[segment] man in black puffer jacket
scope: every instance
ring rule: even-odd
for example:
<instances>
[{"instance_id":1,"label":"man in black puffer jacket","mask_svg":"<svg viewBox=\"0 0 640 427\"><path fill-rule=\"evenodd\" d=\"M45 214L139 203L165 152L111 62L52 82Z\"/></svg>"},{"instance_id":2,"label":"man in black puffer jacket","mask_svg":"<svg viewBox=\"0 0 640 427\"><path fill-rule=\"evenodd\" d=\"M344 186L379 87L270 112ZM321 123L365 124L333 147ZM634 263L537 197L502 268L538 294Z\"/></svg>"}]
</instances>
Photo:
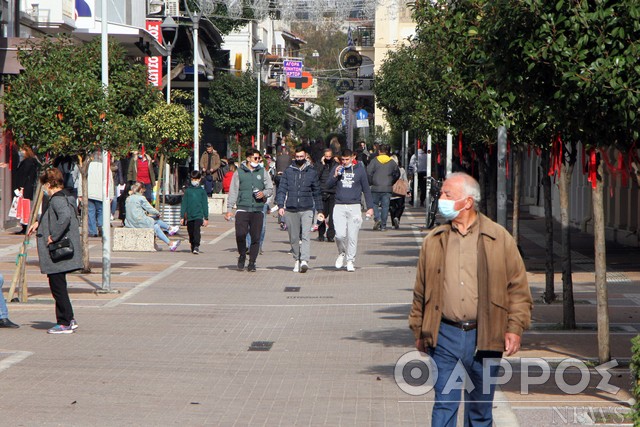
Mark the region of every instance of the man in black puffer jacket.
<instances>
[{"instance_id":1,"label":"man in black puffer jacket","mask_svg":"<svg viewBox=\"0 0 640 427\"><path fill-rule=\"evenodd\" d=\"M310 258L310 236L313 220L313 210L318 211L318 221L324 221L323 206L321 196L320 184L317 172L306 159L307 153L301 145L295 148L295 158L293 163L285 170L280 179L276 195L276 203L279 208L279 215L284 215L289 235L293 255L295 262L293 271L304 273L309 269L308 263Z\"/></svg>"}]
</instances>

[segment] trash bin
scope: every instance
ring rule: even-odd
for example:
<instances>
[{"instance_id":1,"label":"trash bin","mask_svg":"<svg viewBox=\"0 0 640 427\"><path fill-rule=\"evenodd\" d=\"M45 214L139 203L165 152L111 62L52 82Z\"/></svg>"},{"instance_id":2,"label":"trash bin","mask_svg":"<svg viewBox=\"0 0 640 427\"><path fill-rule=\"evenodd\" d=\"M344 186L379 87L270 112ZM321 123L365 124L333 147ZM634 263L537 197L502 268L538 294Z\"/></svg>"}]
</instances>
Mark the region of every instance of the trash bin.
<instances>
[{"instance_id":1,"label":"trash bin","mask_svg":"<svg viewBox=\"0 0 640 427\"><path fill-rule=\"evenodd\" d=\"M164 222L171 226L180 225L180 213L183 194L170 194L161 196L160 201L161 204L160 207L161 216Z\"/></svg>"}]
</instances>

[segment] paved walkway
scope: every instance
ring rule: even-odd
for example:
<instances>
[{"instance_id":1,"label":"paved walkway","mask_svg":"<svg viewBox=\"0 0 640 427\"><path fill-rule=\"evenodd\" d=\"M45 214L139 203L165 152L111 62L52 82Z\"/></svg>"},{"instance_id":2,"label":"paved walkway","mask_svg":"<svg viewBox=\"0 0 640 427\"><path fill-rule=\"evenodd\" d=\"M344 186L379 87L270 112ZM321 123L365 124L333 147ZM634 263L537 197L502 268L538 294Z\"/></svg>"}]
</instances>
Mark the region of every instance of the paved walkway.
<instances>
[{"instance_id":1,"label":"paved walkway","mask_svg":"<svg viewBox=\"0 0 640 427\"><path fill-rule=\"evenodd\" d=\"M70 289L80 329L74 335L54 336L45 334L55 318L46 280L39 272L35 247L28 252L29 303L9 305L11 319L23 326L17 330L0 330L0 414L3 425L119 426L123 425L312 426L423 426L429 423L432 393L412 395L401 390L393 376L397 361L413 348L407 320L424 217L421 212L409 210L400 229L384 233L361 230L355 274L333 269L336 252L335 243L313 241L311 269L307 274L292 274L293 261L288 252L286 232L280 231L270 216L264 249L255 274L235 271L236 258L233 225L216 216L204 231L201 255L191 255L186 244L176 253L112 253L112 287L121 294L94 294L101 285L101 240L90 239L93 274L69 274ZM544 286L544 254L541 219L523 218L521 242L536 303L534 312L535 328L525 336L521 357L543 357L556 362L569 356L585 359L597 357L593 276L588 238L577 233L574 247L578 261L574 277L579 331L565 332L554 327L562 318L560 304L544 305L538 302ZM520 359L513 359L514 376L496 397L496 426L575 425L594 406L601 412L618 411L629 398L630 381L627 367L615 372L612 382L623 389L615 394L595 389L600 377L591 374L592 387L574 396L563 394L551 381L530 388L528 396L521 393ZM615 247L608 262L618 267L610 285L612 357L629 359L629 342L640 326L640 278L637 249ZM0 271L10 283L20 237L6 233L0 234ZM574 384L581 377L567 370L566 381ZM556 291L561 294L561 281L557 274Z\"/></svg>"}]
</instances>

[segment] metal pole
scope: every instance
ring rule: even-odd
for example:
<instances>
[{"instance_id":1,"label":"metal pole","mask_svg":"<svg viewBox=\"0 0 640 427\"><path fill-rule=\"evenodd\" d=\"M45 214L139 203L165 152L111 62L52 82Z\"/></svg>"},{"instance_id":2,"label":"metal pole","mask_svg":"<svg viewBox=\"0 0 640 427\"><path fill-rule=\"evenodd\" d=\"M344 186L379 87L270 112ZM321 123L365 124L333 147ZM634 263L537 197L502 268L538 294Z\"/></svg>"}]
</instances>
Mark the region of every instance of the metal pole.
<instances>
[{"instance_id":1,"label":"metal pole","mask_svg":"<svg viewBox=\"0 0 640 427\"><path fill-rule=\"evenodd\" d=\"M452 171L452 161L453 141L453 137L450 131L448 131L446 139L446 175L450 174Z\"/></svg>"},{"instance_id":2,"label":"metal pole","mask_svg":"<svg viewBox=\"0 0 640 427\"><path fill-rule=\"evenodd\" d=\"M419 179L418 169L419 165L418 146L418 142L416 138L415 143L414 155L416 160L416 167L414 171L413 190L413 207L416 208L419 206L419 183L418 185Z\"/></svg>"},{"instance_id":3,"label":"metal pole","mask_svg":"<svg viewBox=\"0 0 640 427\"><path fill-rule=\"evenodd\" d=\"M198 11L192 18L193 22L194 55L194 60L193 64L194 72L194 163L193 167L195 171L199 169L199 55L198 36L199 22L200 16Z\"/></svg>"},{"instance_id":4,"label":"metal pole","mask_svg":"<svg viewBox=\"0 0 640 427\"><path fill-rule=\"evenodd\" d=\"M260 133L261 117L261 113L260 109L261 101L261 78L262 58L259 58L259 63L257 79L257 117L256 140L256 146L259 152L261 149Z\"/></svg>"},{"instance_id":5,"label":"metal pole","mask_svg":"<svg viewBox=\"0 0 640 427\"><path fill-rule=\"evenodd\" d=\"M425 206L426 210L425 219L426 223L424 224L428 226L429 213L431 206L431 178L432 173L431 162L431 157L432 139L431 134L428 134L425 154L426 156L426 193Z\"/></svg>"},{"instance_id":6,"label":"metal pole","mask_svg":"<svg viewBox=\"0 0 640 427\"><path fill-rule=\"evenodd\" d=\"M497 222L505 228L507 225L507 209L506 178L506 155L507 135L506 126L498 126L497 145L497 162L498 166L497 175Z\"/></svg>"},{"instance_id":7,"label":"metal pole","mask_svg":"<svg viewBox=\"0 0 640 427\"><path fill-rule=\"evenodd\" d=\"M102 292L111 292L111 213L109 195L109 185L114 184L108 179L110 172L109 157L109 153L103 144L102 157L103 172L102 219L103 226L102 229ZM102 17L101 38L102 82L106 97L109 83L108 74L108 21L107 0L102 0L102 6L101 11Z\"/></svg>"},{"instance_id":8,"label":"metal pole","mask_svg":"<svg viewBox=\"0 0 640 427\"><path fill-rule=\"evenodd\" d=\"M167 58L167 86L166 99L167 105L171 103L170 95L171 89L171 57L172 47L171 43L168 43L166 48L168 53Z\"/></svg>"}]
</instances>

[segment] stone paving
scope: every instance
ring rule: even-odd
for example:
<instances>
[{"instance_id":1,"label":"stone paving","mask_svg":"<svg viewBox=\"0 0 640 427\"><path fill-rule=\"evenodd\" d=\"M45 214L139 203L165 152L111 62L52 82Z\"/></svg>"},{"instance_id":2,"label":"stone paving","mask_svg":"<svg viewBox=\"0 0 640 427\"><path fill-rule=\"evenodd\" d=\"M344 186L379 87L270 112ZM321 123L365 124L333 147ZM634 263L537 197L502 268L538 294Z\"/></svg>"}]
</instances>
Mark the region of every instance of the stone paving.
<instances>
[{"instance_id":1,"label":"stone paving","mask_svg":"<svg viewBox=\"0 0 640 427\"><path fill-rule=\"evenodd\" d=\"M55 318L45 276L39 273L35 247L28 252L29 303L9 305L11 319L23 326L17 330L0 330L0 417L2 425L47 426L154 426L158 425L267 426L428 426L433 393L412 395L401 390L394 378L395 361L412 350L413 340L407 320L424 217L420 211L409 210L400 229L374 233L367 222L360 234L356 272L335 271L336 244L313 241L311 268L306 274L295 274L286 235L270 216L263 255L259 256L257 273L237 272L233 225L215 216L204 231L200 255L190 254L186 243L174 254L166 250L154 253L114 252L112 259L112 286L120 294L94 294L101 285L101 241L91 238L92 274L69 274L70 290L80 328L74 335L53 336L45 334ZM583 269L574 275L579 331L562 331L552 327L562 319L561 304L544 305L538 302L544 287L544 252L540 219L524 217L522 243L536 304L534 329L525 335L521 356L558 361L569 356L590 360L597 356L593 275ZM613 411L625 410L630 380L627 367L615 372L612 382L622 388L616 395L594 389L569 397L548 383L532 387L529 396L520 393L519 359L514 359L514 376L496 396L496 422L497 426L575 424L568 408L597 406ZM626 257L639 255L640 250L627 248L611 254L610 263L625 267L619 280L610 284L612 357L622 360L630 356L629 342L640 326L640 274L625 263ZM6 232L0 235L0 270L5 276L5 296L9 287L20 237ZM584 237L577 236L576 254L592 260ZM561 280L557 273L555 291L561 293ZM576 375L566 377L568 382L579 380ZM576 417L584 421L582 409Z\"/></svg>"}]
</instances>

